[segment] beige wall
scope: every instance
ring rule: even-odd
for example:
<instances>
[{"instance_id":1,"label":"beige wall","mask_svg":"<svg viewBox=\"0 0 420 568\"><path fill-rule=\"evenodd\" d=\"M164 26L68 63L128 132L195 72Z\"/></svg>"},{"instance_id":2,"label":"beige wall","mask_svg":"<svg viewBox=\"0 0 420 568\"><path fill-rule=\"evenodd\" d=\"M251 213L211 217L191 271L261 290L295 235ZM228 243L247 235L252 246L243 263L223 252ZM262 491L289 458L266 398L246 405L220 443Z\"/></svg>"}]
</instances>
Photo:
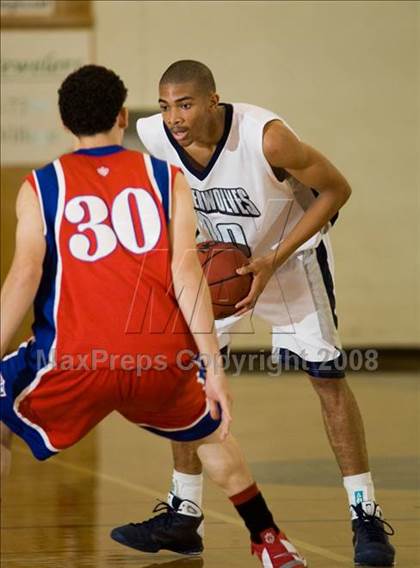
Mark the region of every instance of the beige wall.
<instances>
[{"instance_id":1,"label":"beige wall","mask_svg":"<svg viewBox=\"0 0 420 568\"><path fill-rule=\"evenodd\" d=\"M326 153L343 171L352 183L354 193L333 233L336 256L336 273L341 335L345 344L395 346L418 345L420 336L419 296L420 284L419 268L420 110L420 2L215 2L154 2L104 0L95 2L95 61L117 69L129 87L129 107L156 107L156 85L163 70L173 61L180 58L195 58L205 62L214 70L222 100L250 102L271 108L285 117L304 139ZM18 181L4 174L2 186L3 212L8 220ZM9 237L2 242L2 276L10 261L11 241ZM270 344L267 329L258 325L257 346ZM236 338L236 345L251 347L257 337L246 334Z\"/></svg>"},{"instance_id":2,"label":"beige wall","mask_svg":"<svg viewBox=\"0 0 420 568\"><path fill-rule=\"evenodd\" d=\"M275 2L118 2L96 1L97 61L117 69L130 87L129 104L132 108L156 106L156 84L163 70L172 62L181 58L193 58L204 61L212 68L223 100L248 102L267 107L283 115L305 140L327 154L348 177L354 190L353 197L343 212L333 234L336 256L336 274L341 335L345 344L409 345L418 344L420 333L418 299L420 287L418 263L419 175L419 54L420 4L415 2Z\"/></svg>"}]
</instances>

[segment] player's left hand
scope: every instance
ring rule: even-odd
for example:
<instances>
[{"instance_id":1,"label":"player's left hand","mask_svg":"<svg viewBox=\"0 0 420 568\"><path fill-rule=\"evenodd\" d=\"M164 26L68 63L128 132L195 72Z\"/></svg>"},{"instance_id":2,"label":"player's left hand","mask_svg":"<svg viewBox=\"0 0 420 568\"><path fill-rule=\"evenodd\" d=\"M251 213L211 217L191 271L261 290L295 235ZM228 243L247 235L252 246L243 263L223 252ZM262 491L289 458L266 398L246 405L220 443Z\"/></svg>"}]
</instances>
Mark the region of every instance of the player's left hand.
<instances>
[{"instance_id":1,"label":"player's left hand","mask_svg":"<svg viewBox=\"0 0 420 568\"><path fill-rule=\"evenodd\" d=\"M247 265L237 269L237 273L241 275L252 273L253 277L251 288L247 296L234 306L239 310L233 315L240 316L253 309L258 299L258 298L265 288L268 282L273 275L275 270L275 266L271 257L260 257L255 259Z\"/></svg>"}]
</instances>

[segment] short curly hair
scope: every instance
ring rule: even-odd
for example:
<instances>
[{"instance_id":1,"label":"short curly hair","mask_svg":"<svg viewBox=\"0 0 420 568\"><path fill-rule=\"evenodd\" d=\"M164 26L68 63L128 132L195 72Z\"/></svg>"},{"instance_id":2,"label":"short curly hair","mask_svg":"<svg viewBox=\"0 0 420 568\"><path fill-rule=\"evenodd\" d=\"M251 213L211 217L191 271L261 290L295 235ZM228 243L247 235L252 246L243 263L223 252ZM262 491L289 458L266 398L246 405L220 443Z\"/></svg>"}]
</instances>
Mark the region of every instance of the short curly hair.
<instances>
[{"instance_id":1,"label":"short curly hair","mask_svg":"<svg viewBox=\"0 0 420 568\"><path fill-rule=\"evenodd\" d=\"M122 80L113 71L102 66L94 65L85 65L68 75L61 85L58 91L59 98L58 105L63 124L76 136L87 136L107 132L114 126L117 117L127 97L127 90Z\"/></svg>"}]
</instances>

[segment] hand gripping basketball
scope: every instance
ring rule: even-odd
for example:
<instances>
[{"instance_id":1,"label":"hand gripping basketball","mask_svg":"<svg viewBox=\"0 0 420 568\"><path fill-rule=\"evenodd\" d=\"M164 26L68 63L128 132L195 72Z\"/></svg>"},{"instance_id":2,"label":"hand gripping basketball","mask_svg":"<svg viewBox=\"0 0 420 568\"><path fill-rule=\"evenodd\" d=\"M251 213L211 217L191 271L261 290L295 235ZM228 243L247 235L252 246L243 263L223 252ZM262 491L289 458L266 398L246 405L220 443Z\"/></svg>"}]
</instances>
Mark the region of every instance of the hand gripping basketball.
<instances>
[{"instance_id":1,"label":"hand gripping basketball","mask_svg":"<svg viewBox=\"0 0 420 568\"><path fill-rule=\"evenodd\" d=\"M245 251L246 247L234 244L215 241L207 241L198 244L197 248L200 262L207 280L210 290L214 314L215 319L221 319L232 315L237 311L236 304L248 295L251 288L253 278L251 274L247 274L241 275L237 273L237 269L247 265L249 261Z\"/></svg>"}]
</instances>

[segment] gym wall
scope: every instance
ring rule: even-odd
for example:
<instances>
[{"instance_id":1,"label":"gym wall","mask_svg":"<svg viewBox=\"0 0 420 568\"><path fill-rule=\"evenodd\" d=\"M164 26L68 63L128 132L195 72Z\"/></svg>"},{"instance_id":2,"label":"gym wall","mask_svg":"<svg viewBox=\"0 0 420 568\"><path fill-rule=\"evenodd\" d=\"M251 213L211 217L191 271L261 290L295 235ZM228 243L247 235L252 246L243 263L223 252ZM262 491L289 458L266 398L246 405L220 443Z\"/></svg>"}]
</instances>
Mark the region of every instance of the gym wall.
<instances>
[{"instance_id":1,"label":"gym wall","mask_svg":"<svg viewBox=\"0 0 420 568\"><path fill-rule=\"evenodd\" d=\"M419 346L420 330L419 303L419 195L420 167L419 122L420 118L419 51L420 5L414 2L334 2L279 1L239 2L95 2L97 62L118 68L130 88L129 103L134 108L156 106L158 79L167 66L176 59L191 58L203 61L213 70L222 100L257 104L277 112L287 120L303 139L327 155L347 175L354 193L333 230L339 323L343 343L348 345ZM236 336L235 345L251 347L256 337L245 334ZM270 338L264 326L257 325L260 345L269 345Z\"/></svg>"},{"instance_id":2,"label":"gym wall","mask_svg":"<svg viewBox=\"0 0 420 568\"><path fill-rule=\"evenodd\" d=\"M419 347L420 329L419 304L419 220L420 145L419 141L420 101L419 44L420 6L417 2L393 1L363 2L343 1L175 2L111 1L93 1L93 60L116 70L123 78L129 89L128 107L139 110L156 108L158 80L165 68L176 59L191 58L203 61L213 70L222 100L252 103L269 108L283 116L305 141L322 151L343 171L352 185L353 193L332 233L336 259L336 279L340 332L345 345L396 347ZM16 191L17 177L3 171L2 196L7 220L3 240L2 279L10 262L13 243L12 203ZM240 348L267 347L270 343L270 333L264 325L256 323L257 334L236 335L234 346Z\"/></svg>"}]
</instances>

